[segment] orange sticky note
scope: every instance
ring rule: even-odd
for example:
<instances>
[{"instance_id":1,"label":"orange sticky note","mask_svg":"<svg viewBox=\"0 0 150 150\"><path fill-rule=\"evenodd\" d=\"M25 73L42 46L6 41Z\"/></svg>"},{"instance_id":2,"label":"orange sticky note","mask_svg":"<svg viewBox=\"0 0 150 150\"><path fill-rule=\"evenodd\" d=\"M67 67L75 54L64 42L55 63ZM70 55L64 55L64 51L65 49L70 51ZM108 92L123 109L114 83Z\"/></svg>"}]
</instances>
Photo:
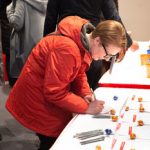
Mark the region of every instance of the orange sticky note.
<instances>
[{"instance_id":1,"label":"orange sticky note","mask_svg":"<svg viewBox=\"0 0 150 150\"><path fill-rule=\"evenodd\" d=\"M141 65L150 65L150 54L142 54L140 55L141 57Z\"/></svg>"},{"instance_id":2,"label":"orange sticky note","mask_svg":"<svg viewBox=\"0 0 150 150\"><path fill-rule=\"evenodd\" d=\"M150 65L146 65L147 74L147 78L150 78Z\"/></svg>"}]
</instances>

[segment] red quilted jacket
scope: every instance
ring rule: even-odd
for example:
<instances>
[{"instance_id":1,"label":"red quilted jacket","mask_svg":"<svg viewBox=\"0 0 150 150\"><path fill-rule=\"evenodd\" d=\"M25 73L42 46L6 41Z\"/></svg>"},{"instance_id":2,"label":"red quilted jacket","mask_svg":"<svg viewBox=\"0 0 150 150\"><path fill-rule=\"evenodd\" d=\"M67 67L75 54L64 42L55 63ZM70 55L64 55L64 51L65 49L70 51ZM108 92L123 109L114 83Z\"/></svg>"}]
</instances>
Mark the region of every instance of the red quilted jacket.
<instances>
[{"instance_id":1,"label":"red quilted jacket","mask_svg":"<svg viewBox=\"0 0 150 150\"><path fill-rule=\"evenodd\" d=\"M36 132L44 135L49 136L57 137L64 128L68 123L72 117L72 113L84 113L88 107L88 104L84 101L83 97L86 95L91 94L89 86L87 80L85 72L88 68L91 62L91 58L87 50L83 46L80 40L81 27L88 21L76 16L72 17L67 17L61 21L58 27L58 32L64 35L63 36L53 35L47 36L40 41L32 51L28 58L19 78L10 93L6 103L6 107L11 114L22 124L26 127Z\"/></svg>"}]
</instances>

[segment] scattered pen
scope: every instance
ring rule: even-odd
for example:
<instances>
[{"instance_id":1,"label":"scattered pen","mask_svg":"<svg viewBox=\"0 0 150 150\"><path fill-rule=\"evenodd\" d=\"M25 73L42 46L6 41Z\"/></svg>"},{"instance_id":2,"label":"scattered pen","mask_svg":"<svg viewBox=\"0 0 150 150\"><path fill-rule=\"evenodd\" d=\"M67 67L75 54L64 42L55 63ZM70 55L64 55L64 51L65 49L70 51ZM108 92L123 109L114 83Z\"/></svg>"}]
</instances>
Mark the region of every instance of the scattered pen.
<instances>
[{"instance_id":1,"label":"scattered pen","mask_svg":"<svg viewBox=\"0 0 150 150\"><path fill-rule=\"evenodd\" d=\"M95 130L89 131L78 133L77 132L75 136L74 134L74 138L78 138L79 137L88 135L97 133L102 132L104 132L100 129Z\"/></svg>"},{"instance_id":2,"label":"scattered pen","mask_svg":"<svg viewBox=\"0 0 150 150\"><path fill-rule=\"evenodd\" d=\"M112 116L109 114L99 114L97 115L93 115L92 118L97 118L108 119L106 118L110 119Z\"/></svg>"},{"instance_id":3,"label":"scattered pen","mask_svg":"<svg viewBox=\"0 0 150 150\"><path fill-rule=\"evenodd\" d=\"M83 141L79 143L82 145L88 144L100 141L104 141L105 140L105 136L104 136L97 138Z\"/></svg>"},{"instance_id":4,"label":"scattered pen","mask_svg":"<svg viewBox=\"0 0 150 150\"><path fill-rule=\"evenodd\" d=\"M97 133L93 134L80 137L77 138L80 140L85 140L86 139L95 137L104 135L104 133L102 132Z\"/></svg>"}]
</instances>

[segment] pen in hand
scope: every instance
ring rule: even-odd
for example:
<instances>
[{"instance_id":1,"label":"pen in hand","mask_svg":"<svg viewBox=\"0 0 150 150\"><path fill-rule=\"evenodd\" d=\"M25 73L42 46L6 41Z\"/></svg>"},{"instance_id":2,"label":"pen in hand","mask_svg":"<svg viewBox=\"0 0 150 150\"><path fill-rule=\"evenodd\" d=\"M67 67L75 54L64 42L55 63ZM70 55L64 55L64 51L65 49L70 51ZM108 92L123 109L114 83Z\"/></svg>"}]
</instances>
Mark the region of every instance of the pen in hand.
<instances>
[{"instance_id":1,"label":"pen in hand","mask_svg":"<svg viewBox=\"0 0 150 150\"><path fill-rule=\"evenodd\" d=\"M89 105L85 113L88 114L95 115L100 113L104 107L105 106L103 106L105 102L103 101L97 100L92 89L91 90L91 91L93 95L88 95L84 98Z\"/></svg>"},{"instance_id":2,"label":"pen in hand","mask_svg":"<svg viewBox=\"0 0 150 150\"><path fill-rule=\"evenodd\" d=\"M91 89L91 90L94 100L96 100L96 96L92 88Z\"/></svg>"},{"instance_id":3,"label":"pen in hand","mask_svg":"<svg viewBox=\"0 0 150 150\"><path fill-rule=\"evenodd\" d=\"M91 87L91 91L94 99L93 101L97 101L96 96L92 88ZM105 102L104 101L102 102L101 100L101 105L103 105L103 109L105 109L104 106Z\"/></svg>"},{"instance_id":4,"label":"pen in hand","mask_svg":"<svg viewBox=\"0 0 150 150\"><path fill-rule=\"evenodd\" d=\"M94 101L96 101L96 97L92 89L90 89L92 93L92 97L91 95L86 95L84 98L84 99L88 104Z\"/></svg>"}]
</instances>

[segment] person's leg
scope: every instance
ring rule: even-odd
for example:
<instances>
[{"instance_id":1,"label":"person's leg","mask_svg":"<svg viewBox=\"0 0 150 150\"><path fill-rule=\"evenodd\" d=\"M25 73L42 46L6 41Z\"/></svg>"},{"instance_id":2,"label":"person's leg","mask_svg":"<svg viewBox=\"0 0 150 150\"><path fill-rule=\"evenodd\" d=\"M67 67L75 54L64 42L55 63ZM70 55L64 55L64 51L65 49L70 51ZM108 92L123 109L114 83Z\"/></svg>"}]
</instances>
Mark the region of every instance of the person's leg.
<instances>
[{"instance_id":1,"label":"person's leg","mask_svg":"<svg viewBox=\"0 0 150 150\"><path fill-rule=\"evenodd\" d=\"M2 139L2 135L0 133L0 142Z\"/></svg>"},{"instance_id":2,"label":"person's leg","mask_svg":"<svg viewBox=\"0 0 150 150\"><path fill-rule=\"evenodd\" d=\"M3 52L6 56L6 68L9 82L10 86L13 86L17 79L13 78L10 77L10 37L12 30L12 29L7 18L6 14L6 10L4 10L2 11L1 22L1 26L2 42L2 50Z\"/></svg>"},{"instance_id":3,"label":"person's leg","mask_svg":"<svg viewBox=\"0 0 150 150\"><path fill-rule=\"evenodd\" d=\"M49 150L56 140L58 138L54 137L50 137L43 135L42 135L38 133L35 134L38 136L38 137L40 141L40 145L38 150Z\"/></svg>"}]
</instances>

